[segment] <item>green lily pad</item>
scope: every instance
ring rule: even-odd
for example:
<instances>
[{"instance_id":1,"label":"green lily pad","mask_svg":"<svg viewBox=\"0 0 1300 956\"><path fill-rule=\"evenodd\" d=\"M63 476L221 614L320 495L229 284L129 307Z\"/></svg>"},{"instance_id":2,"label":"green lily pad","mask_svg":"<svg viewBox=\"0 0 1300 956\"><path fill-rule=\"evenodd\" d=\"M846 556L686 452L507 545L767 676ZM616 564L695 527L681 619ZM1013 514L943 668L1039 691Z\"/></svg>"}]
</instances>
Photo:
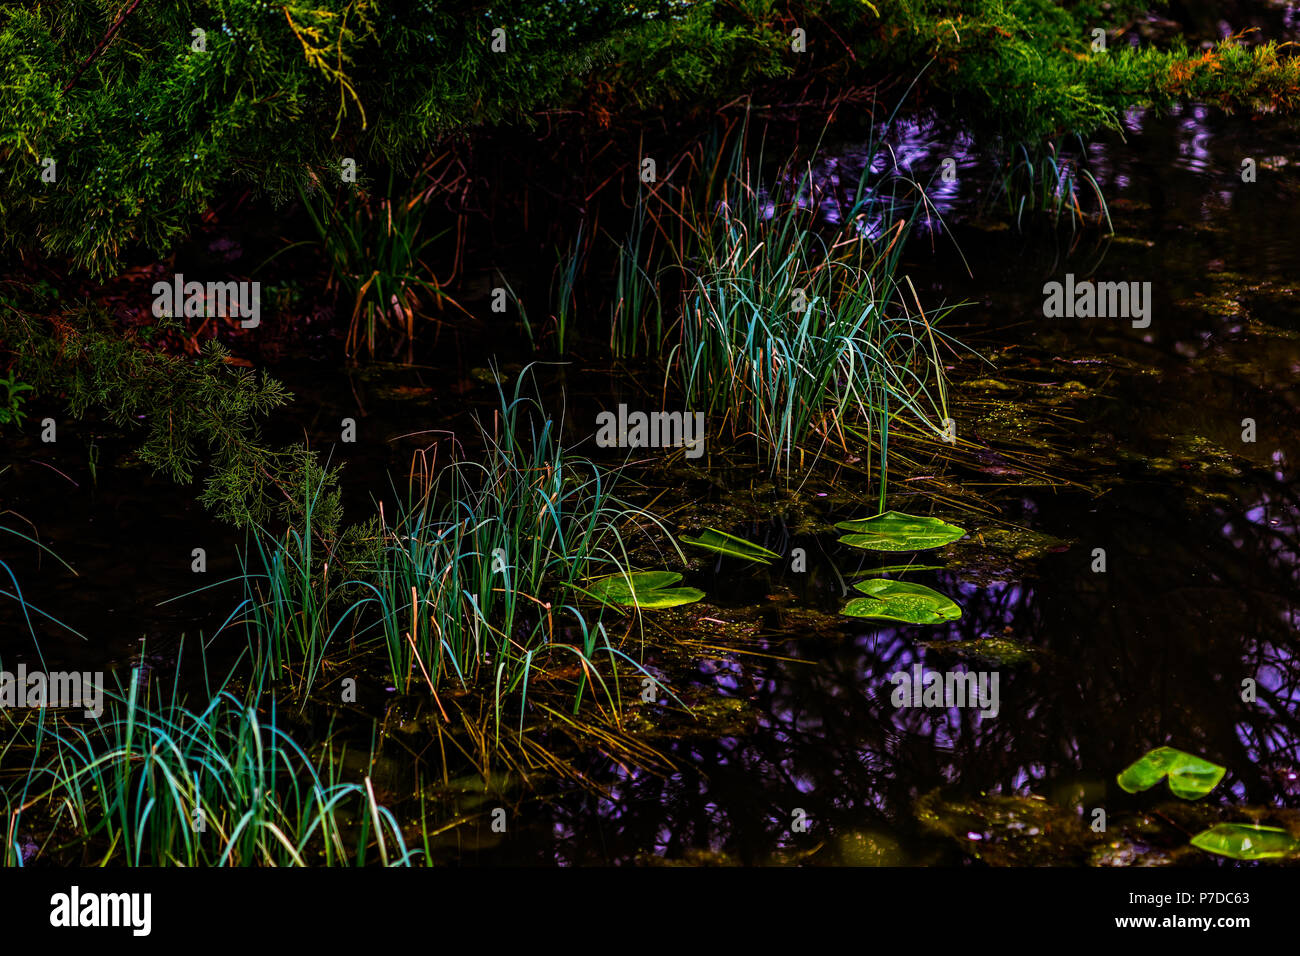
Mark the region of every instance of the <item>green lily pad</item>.
<instances>
[{"instance_id":1,"label":"green lily pad","mask_svg":"<svg viewBox=\"0 0 1300 956\"><path fill-rule=\"evenodd\" d=\"M835 528L852 533L840 537L839 542L855 547L880 551L896 551L927 550L940 547L964 537L966 532L960 528L933 517L921 517L890 511L868 519L859 519L837 523Z\"/></svg>"},{"instance_id":2,"label":"green lily pad","mask_svg":"<svg viewBox=\"0 0 1300 956\"><path fill-rule=\"evenodd\" d=\"M696 539L683 535L679 536L680 541L711 551L755 562L768 563L782 556L774 552L741 538L709 528L707 528Z\"/></svg>"},{"instance_id":3,"label":"green lily pad","mask_svg":"<svg viewBox=\"0 0 1300 956\"><path fill-rule=\"evenodd\" d=\"M962 614L961 608L947 596L923 585L886 579L873 579L853 585L859 590L871 596L850 600L840 613L853 617L897 621L915 624L932 624L959 619Z\"/></svg>"},{"instance_id":4,"label":"green lily pad","mask_svg":"<svg viewBox=\"0 0 1300 956\"><path fill-rule=\"evenodd\" d=\"M1170 789L1175 795L1188 800L1197 799L1207 794L1216 787L1226 772L1226 768L1185 752L1169 747L1161 747L1153 750L1125 769L1117 777L1117 782L1126 792L1133 793L1148 789L1167 776Z\"/></svg>"},{"instance_id":5,"label":"green lily pad","mask_svg":"<svg viewBox=\"0 0 1300 956\"><path fill-rule=\"evenodd\" d=\"M1240 860L1253 860L1279 858L1290 854L1300 847L1300 843L1295 840L1288 831L1281 828L1224 822L1191 837L1191 844L1204 851Z\"/></svg>"},{"instance_id":6,"label":"green lily pad","mask_svg":"<svg viewBox=\"0 0 1300 956\"><path fill-rule=\"evenodd\" d=\"M680 588L670 587L683 579L680 573L665 571L642 571L629 574L618 573L589 581L586 590L604 603L638 607L642 609L657 609L674 607L696 602L704 598L704 591L689 587Z\"/></svg>"}]
</instances>

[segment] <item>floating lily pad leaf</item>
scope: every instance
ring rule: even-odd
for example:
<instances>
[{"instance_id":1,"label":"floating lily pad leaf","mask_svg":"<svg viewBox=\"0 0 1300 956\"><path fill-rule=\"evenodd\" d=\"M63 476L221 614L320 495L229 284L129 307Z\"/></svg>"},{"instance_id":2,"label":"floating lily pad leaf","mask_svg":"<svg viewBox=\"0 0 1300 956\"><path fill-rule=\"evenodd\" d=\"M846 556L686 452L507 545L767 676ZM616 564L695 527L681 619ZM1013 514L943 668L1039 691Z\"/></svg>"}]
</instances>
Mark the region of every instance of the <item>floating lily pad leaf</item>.
<instances>
[{"instance_id":1,"label":"floating lily pad leaf","mask_svg":"<svg viewBox=\"0 0 1300 956\"><path fill-rule=\"evenodd\" d=\"M588 582L586 590L605 603L633 606L643 609L657 609L673 607L696 602L704 598L704 592L698 589L687 587L682 588L670 587L683 579L680 573L665 571L644 571L627 574L617 573Z\"/></svg>"},{"instance_id":2,"label":"floating lily pad leaf","mask_svg":"<svg viewBox=\"0 0 1300 956\"><path fill-rule=\"evenodd\" d=\"M681 534L680 541L708 550L754 562L768 563L781 557L778 553L774 552L741 538L709 528L705 530L695 539Z\"/></svg>"},{"instance_id":3,"label":"floating lily pad leaf","mask_svg":"<svg viewBox=\"0 0 1300 956\"><path fill-rule=\"evenodd\" d=\"M1279 858L1290 854L1300 848L1300 842L1296 841L1287 830L1273 827L1232 823L1219 824L1192 837L1191 844L1204 851L1240 860L1253 860Z\"/></svg>"},{"instance_id":4,"label":"floating lily pad leaf","mask_svg":"<svg viewBox=\"0 0 1300 956\"><path fill-rule=\"evenodd\" d=\"M1117 777L1117 782L1126 792L1133 793L1148 789L1156 784L1168 775L1170 789L1175 795L1188 800L1197 799L1207 794L1216 787L1226 772L1226 768L1185 752L1169 747L1161 747L1153 750L1125 769Z\"/></svg>"},{"instance_id":5,"label":"floating lily pad leaf","mask_svg":"<svg viewBox=\"0 0 1300 956\"><path fill-rule=\"evenodd\" d=\"M964 537L966 532L960 528L933 517L921 517L890 511L871 518L839 522L834 527L851 533L841 537L839 542L855 547L880 551L898 551L927 550L940 547Z\"/></svg>"},{"instance_id":6,"label":"floating lily pad leaf","mask_svg":"<svg viewBox=\"0 0 1300 956\"><path fill-rule=\"evenodd\" d=\"M915 624L933 624L959 619L962 614L961 608L947 596L923 585L885 579L873 579L853 585L859 590L871 596L849 600L841 613L852 617L898 621Z\"/></svg>"}]
</instances>

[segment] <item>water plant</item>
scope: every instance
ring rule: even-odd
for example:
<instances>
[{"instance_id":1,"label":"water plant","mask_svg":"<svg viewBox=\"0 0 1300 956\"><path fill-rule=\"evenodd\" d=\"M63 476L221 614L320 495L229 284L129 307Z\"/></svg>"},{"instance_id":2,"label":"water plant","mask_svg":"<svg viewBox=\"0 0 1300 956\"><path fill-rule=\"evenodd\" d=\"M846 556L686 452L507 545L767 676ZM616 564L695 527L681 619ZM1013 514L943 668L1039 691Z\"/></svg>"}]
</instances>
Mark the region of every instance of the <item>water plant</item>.
<instances>
[{"instance_id":1,"label":"water plant","mask_svg":"<svg viewBox=\"0 0 1300 956\"><path fill-rule=\"evenodd\" d=\"M1103 219L1109 232L1114 232L1107 204L1100 186L1086 165L1086 145L1079 139L1076 155L1066 156L1059 142L1049 141L1040 146L1021 143L1013 150L1013 158L993 194L1005 200L1008 213L1013 213L1018 228L1023 228L1025 213L1044 213L1056 227L1064 214L1072 233L1083 226L1100 224ZM1080 191L1086 185L1095 205L1095 212L1086 212L1080 200Z\"/></svg>"},{"instance_id":2,"label":"water plant","mask_svg":"<svg viewBox=\"0 0 1300 956\"><path fill-rule=\"evenodd\" d=\"M634 607L641 609L673 607L696 602L704 598L704 592L696 588L675 586L682 580L682 574L666 571L641 571L629 573L618 572L585 583L582 590L603 602Z\"/></svg>"},{"instance_id":3,"label":"water plant","mask_svg":"<svg viewBox=\"0 0 1300 956\"><path fill-rule=\"evenodd\" d=\"M615 357L621 359L657 354L663 341L663 304L658 281L659 270L655 263L655 234L645 229L646 204L639 194L626 240L617 245L617 259L614 275L614 296L611 306L610 350Z\"/></svg>"},{"instance_id":4,"label":"water plant","mask_svg":"<svg viewBox=\"0 0 1300 956\"><path fill-rule=\"evenodd\" d=\"M393 680L403 691L419 681L434 690L451 677L464 686L486 679L498 712L507 696L517 692L526 702L530 680L566 663L581 668L577 701L591 682L605 689L612 705L614 692L601 675L598 658L612 666L628 656L617 647L598 602L594 609L581 603L589 578L631 571L632 534L656 530L671 540L659 519L616 496L617 475L569 451L561 442L557 421L524 391L529 371L517 378L512 396L503 389L491 424L479 422L480 457L468 457L453 442L450 460L437 466L437 451L421 454L397 514L382 513L377 530L377 556L359 568L367 615L376 611Z\"/></svg>"},{"instance_id":5,"label":"water plant","mask_svg":"<svg viewBox=\"0 0 1300 956\"><path fill-rule=\"evenodd\" d=\"M44 663L32 616L34 614L85 640L86 636L71 628L53 616L28 602L24 596L17 576L12 566L0 557L0 572L4 573L0 580L6 583L0 587L0 598L16 602L22 614L28 633L32 637L38 657ZM78 573L55 552L36 538L3 522L0 526L0 535L12 536L37 548L40 552L47 554L73 574ZM0 512L0 518L11 516L29 524L26 519L9 509ZM9 466L0 469L0 475L9 470Z\"/></svg>"},{"instance_id":6,"label":"water plant","mask_svg":"<svg viewBox=\"0 0 1300 956\"><path fill-rule=\"evenodd\" d=\"M1203 851L1240 860L1280 859L1290 856L1300 849L1300 842L1287 830L1281 828L1250 824L1232 823L1222 823L1191 836L1190 843Z\"/></svg>"},{"instance_id":7,"label":"water plant","mask_svg":"<svg viewBox=\"0 0 1300 956\"><path fill-rule=\"evenodd\" d=\"M838 538L840 543L863 549L891 552L935 549L965 537L966 532L961 528L930 516L916 516L890 511L865 519L855 519L836 523L836 528L849 533Z\"/></svg>"},{"instance_id":8,"label":"water plant","mask_svg":"<svg viewBox=\"0 0 1300 956\"><path fill-rule=\"evenodd\" d=\"M850 617L895 621L914 624L935 624L959 619L962 614L961 608L952 600L939 592L920 584L883 579L871 579L855 583L854 587L868 597L851 599L840 612Z\"/></svg>"},{"instance_id":9,"label":"water plant","mask_svg":"<svg viewBox=\"0 0 1300 956\"><path fill-rule=\"evenodd\" d=\"M746 540L708 527L695 538L684 535L678 536L681 542L703 549L753 562L769 564L781 556L777 553Z\"/></svg>"},{"instance_id":10,"label":"water plant","mask_svg":"<svg viewBox=\"0 0 1300 956\"><path fill-rule=\"evenodd\" d=\"M309 694L322 668L333 640L347 626L355 627L358 603L342 604L330 591L331 559L337 552L338 539L322 540L316 523L324 483L312 490L300 524L288 527L278 536L263 529L249 535L247 553L241 555L242 571L238 578L244 590L244 600L236 612L249 637L251 649L257 659L265 659L273 676L279 677L289 672L297 672L299 695Z\"/></svg>"},{"instance_id":11,"label":"water plant","mask_svg":"<svg viewBox=\"0 0 1300 956\"><path fill-rule=\"evenodd\" d=\"M386 334L394 343L393 354L404 344L409 348L415 335L415 314L424 301L441 305L450 300L425 260L430 248L444 232L428 235L425 226L430 191L418 187L406 196L395 195L395 174L390 172L387 192L383 197L370 196L353 185L343 185L334 197L299 190L301 201L317 234L317 240L291 243L274 255L302 246L319 246L330 266L329 289L339 289L351 307L345 346L348 356L356 356L364 344L366 355L375 355L377 338Z\"/></svg>"},{"instance_id":12,"label":"water plant","mask_svg":"<svg viewBox=\"0 0 1300 956\"><path fill-rule=\"evenodd\" d=\"M569 332L573 324L577 308L576 289L585 258L583 235L585 224L580 224L573 242L567 253L557 253L556 273L552 288L552 315L556 354L564 355Z\"/></svg>"},{"instance_id":13,"label":"water plant","mask_svg":"<svg viewBox=\"0 0 1300 956\"><path fill-rule=\"evenodd\" d=\"M391 812L377 802L369 774L360 782L343 781L344 753L327 745L316 759L284 729L276 699L264 686L265 670L256 670L245 692L238 693L230 677L200 705L188 705L177 682L168 690L133 673L128 688L106 689L107 709L99 721L78 723L41 710L21 721L5 712L13 733L6 748L26 747L30 768L5 790L6 823L3 862L25 866L46 854L60 861L72 856L85 865L285 866L324 865L408 865L415 857ZM43 846L20 844L17 834L39 822L50 835Z\"/></svg>"},{"instance_id":14,"label":"water plant","mask_svg":"<svg viewBox=\"0 0 1300 956\"><path fill-rule=\"evenodd\" d=\"M748 153L746 123L733 132L717 135L701 144L689 166L697 171L685 185L645 195L648 221L673 255L672 271L682 291L671 322L661 325L658 299L644 299L641 315L624 298L611 338L627 353L634 339L660 327L659 350L667 362L667 377L690 407L706 411L717 430L752 441L773 470L791 471L796 455L815 441L814 457L861 428L880 451L880 489L884 493L889 429L906 416L921 431L943 436L948 404L939 349L951 340L935 327L951 309L924 309L898 268L904 242L921 204L917 194L905 199L897 178L886 191L869 182L870 163L860 180L851 208L831 227L822 213L823 192L808 168L800 174L793 160L766 181L752 171L764 162ZM639 259L639 247L630 240L619 253L624 262Z\"/></svg>"},{"instance_id":15,"label":"water plant","mask_svg":"<svg viewBox=\"0 0 1300 956\"><path fill-rule=\"evenodd\" d=\"M1167 777L1170 791L1182 799L1193 800L1204 796L1214 789L1226 773L1227 768L1175 748L1165 746L1154 749L1123 770L1116 779L1120 787L1127 792L1133 793L1148 789Z\"/></svg>"},{"instance_id":16,"label":"water plant","mask_svg":"<svg viewBox=\"0 0 1300 956\"><path fill-rule=\"evenodd\" d=\"M963 611L952 599L924 585L882 578L872 578L854 583L854 588L868 597L851 599L839 613L852 617L894 621L916 624L935 624L960 619ZM840 537L839 542L856 548L887 552L916 551L937 548L962 538L966 533L963 529L932 517L924 517L889 511L867 519L858 519L836 523L836 528L851 532ZM862 573L873 574L933 569L927 566L900 565L883 567Z\"/></svg>"}]
</instances>

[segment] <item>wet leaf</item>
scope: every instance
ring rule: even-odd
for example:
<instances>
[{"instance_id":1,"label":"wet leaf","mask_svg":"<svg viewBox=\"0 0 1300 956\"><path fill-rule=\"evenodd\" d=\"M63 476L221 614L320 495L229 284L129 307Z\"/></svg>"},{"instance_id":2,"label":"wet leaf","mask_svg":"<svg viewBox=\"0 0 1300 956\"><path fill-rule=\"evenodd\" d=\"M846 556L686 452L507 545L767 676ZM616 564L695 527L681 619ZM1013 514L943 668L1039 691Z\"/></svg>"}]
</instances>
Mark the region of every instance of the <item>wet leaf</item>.
<instances>
[{"instance_id":1,"label":"wet leaf","mask_svg":"<svg viewBox=\"0 0 1300 956\"><path fill-rule=\"evenodd\" d=\"M633 606L643 609L668 608L696 602L704 598L704 592L698 589L687 587L682 588L670 587L683 579L680 573L665 571L642 571L629 574L618 573L589 581L586 588L596 598L606 603Z\"/></svg>"},{"instance_id":2,"label":"wet leaf","mask_svg":"<svg viewBox=\"0 0 1300 956\"><path fill-rule=\"evenodd\" d=\"M921 517L890 511L874 517L837 523L834 527L851 533L841 537L839 542L855 547L880 551L926 550L940 547L964 537L966 532L960 528L933 517Z\"/></svg>"},{"instance_id":3,"label":"wet leaf","mask_svg":"<svg viewBox=\"0 0 1300 956\"><path fill-rule=\"evenodd\" d=\"M1219 824L1192 837L1191 844L1204 851L1240 860L1253 860L1279 858L1286 856L1300 848L1300 841L1296 841L1287 830L1274 827L1232 823Z\"/></svg>"},{"instance_id":4,"label":"wet leaf","mask_svg":"<svg viewBox=\"0 0 1300 956\"><path fill-rule=\"evenodd\" d=\"M1184 799L1193 800L1206 795L1215 788L1226 772L1226 768L1185 752L1169 747L1161 747L1153 750L1125 769L1117 777L1117 782L1126 792L1133 793L1149 789L1167 775L1171 792Z\"/></svg>"},{"instance_id":5,"label":"wet leaf","mask_svg":"<svg viewBox=\"0 0 1300 956\"><path fill-rule=\"evenodd\" d=\"M683 535L679 536L680 541L708 550L746 560L764 563L768 563L782 556L774 552L741 538L709 528L703 531L696 539Z\"/></svg>"},{"instance_id":6,"label":"wet leaf","mask_svg":"<svg viewBox=\"0 0 1300 956\"><path fill-rule=\"evenodd\" d=\"M962 614L961 608L947 596L923 585L885 579L873 579L853 585L859 590L871 596L850 600L840 613L851 617L890 620L916 624L932 624L959 619Z\"/></svg>"},{"instance_id":7,"label":"wet leaf","mask_svg":"<svg viewBox=\"0 0 1300 956\"><path fill-rule=\"evenodd\" d=\"M913 571L944 570L944 565L890 565L851 573L848 577L853 578L864 577L877 574L896 573L901 573Z\"/></svg>"}]
</instances>

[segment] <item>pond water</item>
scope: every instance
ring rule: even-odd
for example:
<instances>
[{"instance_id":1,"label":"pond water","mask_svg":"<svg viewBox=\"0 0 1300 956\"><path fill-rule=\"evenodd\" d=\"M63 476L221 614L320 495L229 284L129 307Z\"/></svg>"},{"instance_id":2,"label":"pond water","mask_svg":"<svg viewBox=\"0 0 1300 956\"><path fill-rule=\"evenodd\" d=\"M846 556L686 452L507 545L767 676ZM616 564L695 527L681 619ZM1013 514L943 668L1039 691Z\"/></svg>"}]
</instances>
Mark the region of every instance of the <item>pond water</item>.
<instances>
[{"instance_id":1,"label":"pond water","mask_svg":"<svg viewBox=\"0 0 1300 956\"><path fill-rule=\"evenodd\" d=\"M847 576L892 560L836 544L831 522L872 514L869 494L852 503L832 489L864 480L850 462L791 490L748 470L660 475L677 521L718 526L781 552L805 548L807 571L694 558L687 580L708 592L707 601L664 616L645 663L700 712L694 722L656 713L668 702L634 706L628 725L663 757L650 769L615 762L597 746L565 754L590 785L536 773L530 789L458 768L437 792L442 811L469 821L444 833L434 853L466 863L742 862L885 863L1211 863L1185 843L1222 806L1247 803L1269 824L1300 796L1295 649L1297 411L1300 329L1295 218L1300 211L1293 129L1281 121L1233 120L1194 105L1165 116L1133 112L1123 131L1088 148L1117 233L1009 227L983 205L996 169L954 134L925 124L904 125L894 146L915 170L955 156L959 181L932 194L945 221L918 232L905 265L924 301L965 301L950 331L969 347L949 368L960 449L899 445L912 464L893 475L890 507L948 517L971 533L923 560L942 568L908 575L957 599L963 618L937 627L878 627L839 616ZM87 643L44 627L41 646L50 667L129 667L145 639L159 667L172 661L175 635L209 633L236 601L233 590L159 604L196 587L190 549L207 549L210 581L235 573L238 536L207 519L187 491L127 464L128 441L99 437L97 480L87 484L87 432L50 450L29 441L5 450L7 497L16 513L40 516L40 537L81 573L75 578L21 556L14 562L28 598L91 638ZM271 370L299 397L272 437L330 445L343 417L365 412L357 444L346 448L349 506L360 509L424 440L403 435L465 423L466 408L488 408L496 396L468 356L492 354L451 334L421 367L368 380L313 361L285 361ZM1151 809L1150 795L1125 795L1114 774L1150 749L1167 743L1227 766L1225 783L1204 802ZM1152 283L1152 320L1043 318L1043 284L1066 276ZM996 717L970 709L894 708L890 675L958 666L998 674ZM553 367L542 377L564 385L574 435L632 385L619 373ZM379 749L380 785L391 793L410 792L418 734L389 734ZM829 186L856 181L861 153L851 144L832 149L817 174ZM511 806L510 835L493 834L483 808ZM737 500L771 519L725 522ZM516 371L529 356L513 348L498 361ZM1241 181L1241 161L1251 157L1259 168L1256 182ZM1104 835L1087 828L1097 807L1110 818ZM5 665L33 654L8 642ZM1245 680L1257 682L1257 701L1241 699Z\"/></svg>"}]
</instances>

